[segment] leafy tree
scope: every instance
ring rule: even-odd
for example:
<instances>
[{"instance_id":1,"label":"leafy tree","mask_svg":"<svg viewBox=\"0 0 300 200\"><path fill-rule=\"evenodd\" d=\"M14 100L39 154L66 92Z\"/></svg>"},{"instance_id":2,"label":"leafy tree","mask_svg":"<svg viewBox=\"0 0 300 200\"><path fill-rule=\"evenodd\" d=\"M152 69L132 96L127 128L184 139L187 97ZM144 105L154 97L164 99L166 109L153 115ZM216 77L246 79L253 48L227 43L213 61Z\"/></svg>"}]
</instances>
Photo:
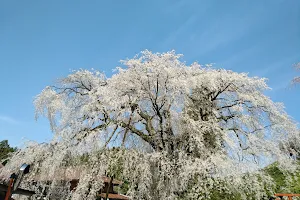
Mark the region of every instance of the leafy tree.
<instances>
[{"instance_id":1,"label":"leafy tree","mask_svg":"<svg viewBox=\"0 0 300 200\"><path fill-rule=\"evenodd\" d=\"M102 185L96 182L96 177L108 171L111 176L117 175L128 183L128 194L135 199L194 199L222 197L222 193L212 192L215 187L220 187L220 191L230 191L230 188L236 188L235 197L245 200L250 194L255 199L264 199L272 181L259 170L261 164L275 159L284 166L294 166L286 153L286 143L278 143L292 137L298 137L297 127L284 110L283 104L273 102L270 98L264 95L264 91L269 89L264 79L222 69L215 69L195 63L188 65L173 51L165 53L153 53L144 50L140 55L122 62L126 68L117 67L117 73L110 78L97 71L79 70L60 80L53 86L47 87L35 98L36 114L48 117L57 142L55 146L34 146L27 149L27 153L19 154L19 163L28 155L27 159L41 162L45 176L59 167L64 166L69 154L79 154L90 153L85 167L86 175L82 177L73 199L91 198ZM106 151L113 146L120 147L114 151Z\"/></svg>"},{"instance_id":2,"label":"leafy tree","mask_svg":"<svg viewBox=\"0 0 300 200\"><path fill-rule=\"evenodd\" d=\"M274 182L275 185L274 185L276 193L292 193L299 194L300 192L300 186L299 182L300 178L300 172L298 171L294 174L292 175L290 171L280 168L278 162L275 162L265 168L263 170L267 173L273 178ZM298 168L300 167L299 162L298 160L297 162Z\"/></svg>"},{"instance_id":3,"label":"leafy tree","mask_svg":"<svg viewBox=\"0 0 300 200\"><path fill-rule=\"evenodd\" d=\"M5 165L7 163L8 159L9 158L11 153L17 150L16 149L16 148L9 147L11 146L8 144L8 140L2 140L0 143L0 160L3 165Z\"/></svg>"}]
</instances>

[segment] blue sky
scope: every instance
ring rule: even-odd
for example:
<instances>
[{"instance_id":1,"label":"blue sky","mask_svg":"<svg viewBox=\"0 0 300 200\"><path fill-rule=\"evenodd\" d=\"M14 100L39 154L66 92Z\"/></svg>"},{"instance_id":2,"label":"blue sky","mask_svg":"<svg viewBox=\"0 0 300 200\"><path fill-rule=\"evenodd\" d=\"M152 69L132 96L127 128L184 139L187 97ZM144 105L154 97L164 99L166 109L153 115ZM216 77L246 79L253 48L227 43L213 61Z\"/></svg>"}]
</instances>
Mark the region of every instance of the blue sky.
<instances>
[{"instance_id":1,"label":"blue sky","mask_svg":"<svg viewBox=\"0 0 300 200\"><path fill-rule=\"evenodd\" d=\"M249 72L249 76L261 76L269 79L268 84L274 89L265 93L275 101L279 101L285 104L287 112L300 123L300 87L289 87L290 80L295 76L300 74L293 69L292 65L300 60L300 1L296 0L256 0L250 1L238 0L232 1L168 0L164 1L160 0L142 1L135 0L121 1L110 0L96 1L58 0L44 1L30 0L26 1L0 0L0 83L1 87L0 114L0 140L7 139L12 146L20 146L24 140L48 141L52 136L46 118L35 121L34 114L33 99L45 86L50 85L58 78L66 76L73 69L83 68L88 69L94 68L106 72L110 77L113 68L119 65L119 60L132 57L142 50L147 49L156 52L162 52L174 49L179 53L185 54L184 59L189 63L196 61L203 64L216 62L215 66L240 72Z\"/></svg>"}]
</instances>

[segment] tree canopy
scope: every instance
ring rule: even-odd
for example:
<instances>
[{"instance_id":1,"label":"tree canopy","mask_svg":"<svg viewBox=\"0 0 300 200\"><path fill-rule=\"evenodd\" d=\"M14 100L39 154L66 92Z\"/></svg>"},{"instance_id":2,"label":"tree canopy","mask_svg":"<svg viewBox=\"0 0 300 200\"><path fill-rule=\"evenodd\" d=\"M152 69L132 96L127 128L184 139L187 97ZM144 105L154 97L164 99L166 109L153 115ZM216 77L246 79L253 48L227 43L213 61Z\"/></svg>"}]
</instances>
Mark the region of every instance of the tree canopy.
<instances>
[{"instance_id":1,"label":"tree canopy","mask_svg":"<svg viewBox=\"0 0 300 200\"><path fill-rule=\"evenodd\" d=\"M241 199L252 193L254 199L260 199L266 195L264 187L271 191L271 180L259 168L275 160L283 166L292 168L294 166L288 155L288 148L284 142L296 137L298 133L297 126L286 113L282 104L274 102L263 93L269 89L264 78L250 77L246 74L223 69L215 69L208 65L202 66L197 63L187 64L181 60L182 55L178 55L173 51L165 53L153 53L147 50L131 59L121 61L125 68L117 67L114 75L110 78L98 71L79 70L57 81L55 85L46 87L35 99L36 117L42 115L48 118L52 129L55 134L55 146L44 145L45 150L36 151L37 147L32 148L30 160L39 160L43 163L58 163L51 168L61 166L69 155L87 153L91 155L86 167L89 186L80 186L73 198L78 199L94 194L101 185L97 185L90 174L108 173L116 174L113 169L117 168L122 179L129 182L128 194L137 199L193 199L210 198L214 194L210 194L211 188L216 187L223 191L231 187L241 188ZM118 151L110 151L110 147L120 147ZM255 173L246 177L247 172ZM49 157L49 151L53 153Z\"/></svg>"},{"instance_id":2,"label":"tree canopy","mask_svg":"<svg viewBox=\"0 0 300 200\"><path fill-rule=\"evenodd\" d=\"M15 151L17 149L15 148L10 147L9 143L8 145L8 140L2 140L0 143L0 162L4 165L6 164L11 153Z\"/></svg>"}]
</instances>

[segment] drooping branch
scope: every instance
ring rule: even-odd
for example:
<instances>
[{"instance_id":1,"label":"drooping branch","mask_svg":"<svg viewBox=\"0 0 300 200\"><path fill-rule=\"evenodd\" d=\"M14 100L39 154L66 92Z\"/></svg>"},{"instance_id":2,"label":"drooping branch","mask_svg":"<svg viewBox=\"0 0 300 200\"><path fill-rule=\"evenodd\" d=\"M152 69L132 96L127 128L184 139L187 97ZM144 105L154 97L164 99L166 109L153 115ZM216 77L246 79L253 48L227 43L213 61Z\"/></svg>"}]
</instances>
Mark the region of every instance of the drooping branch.
<instances>
[{"instance_id":1,"label":"drooping branch","mask_svg":"<svg viewBox=\"0 0 300 200\"><path fill-rule=\"evenodd\" d=\"M116 125L110 136L105 143L104 147L106 147L110 142L113 137L114 135L115 137L115 134L118 128L118 125Z\"/></svg>"}]
</instances>

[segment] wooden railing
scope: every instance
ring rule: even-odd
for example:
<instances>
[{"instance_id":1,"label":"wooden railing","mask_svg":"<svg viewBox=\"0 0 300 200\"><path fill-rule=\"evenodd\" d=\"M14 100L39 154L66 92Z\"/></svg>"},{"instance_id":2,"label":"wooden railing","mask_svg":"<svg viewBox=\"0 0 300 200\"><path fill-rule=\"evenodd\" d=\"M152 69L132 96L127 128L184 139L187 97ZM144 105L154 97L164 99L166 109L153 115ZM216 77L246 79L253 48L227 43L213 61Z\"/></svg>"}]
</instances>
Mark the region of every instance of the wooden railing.
<instances>
[{"instance_id":1,"label":"wooden railing","mask_svg":"<svg viewBox=\"0 0 300 200\"><path fill-rule=\"evenodd\" d=\"M278 193L273 196L280 197L288 197L288 200L292 200L294 196L295 197L300 197L300 194L288 194L282 193ZM276 198L276 200L281 200L281 198Z\"/></svg>"}]
</instances>

